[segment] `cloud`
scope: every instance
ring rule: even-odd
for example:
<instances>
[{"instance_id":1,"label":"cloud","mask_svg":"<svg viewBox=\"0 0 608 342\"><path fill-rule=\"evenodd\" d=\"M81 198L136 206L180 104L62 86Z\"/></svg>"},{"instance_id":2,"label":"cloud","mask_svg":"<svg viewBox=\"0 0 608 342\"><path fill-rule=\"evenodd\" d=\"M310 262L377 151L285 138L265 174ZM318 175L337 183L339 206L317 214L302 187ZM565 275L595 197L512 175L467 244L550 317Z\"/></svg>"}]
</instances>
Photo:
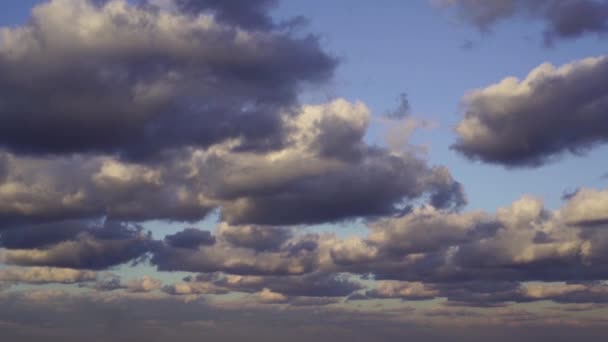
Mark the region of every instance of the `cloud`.
<instances>
[{"instance_id":1,"label":"cloud","mask_svg":"<svg viewBox=\"0 0 608 342\"><path fill-rule=\"evenodd\" d=\"M583 154L588 150L607 141L608 121L605 114L608 104L608 58L603 56L595 58L588 58L556 68L550 64L543 64L532 70L523 81L511 76L496 84L470 92L463 100L465 116L456 129L459 138L452 148L472 159L512 167L537 167L547 163L566 153Z\"/></svg>"},{"instance_id":2,"label":"cloud","mask_svg":"<svg viewBox=\"0 0 608 342\"><path fill-rule=\"evenodd\" d=\"M203 294L207 295L212 294L217 294L217 295L230 293L230 290L223 288L207 282L181 282L176 284L167 285L162 288L163 292L173 295L199 295Z\"/></svg>"},{"instance_id":3,"label":"cloud","mask_svg":"<svg viewBox=\"0 0 608 342\"><path fill-rule=\"evenodd\" d=\"M131 292L135 292L142 293L150 292L162 288L162 283L158 280L148 276L145 276L140 278L130 280L126 285L126 289Z\"/></svg>"},{"instance_id":4,"label":"cloud","mask_svg":"<svg viewBox=\"0 0 608 342\"><path fill-rule=\"evenodd\" d=\"M463 19L471 23L483 31L488 31L500 21L514 17L524 17L541 21L545 24L544 35L544 40L547 45L552 45L556 39L573 39L592 34L603 36L608 32L608 4L600 0L538 0L532 1L522 0L437 0L435 2L447 7L456 7Z\"/></svg>"},{"instance_id":5,"label":"cloud","mask_svg":"<svg viewBox=\"0 0 608 342\"><path fill-rule=\"evenodd\" d=\"M438 291L422 283L415 283L391 281L380 281L373 290L368 291L366 294L366 298L398 298L406 300L423 300L436 298L439 294Z\"/></svg>"},{"instance_id":6,"label":"cloud","mask_svg":"<svg viewBox=\"0 0 608 342\"><path fill-rule=\"evenodd\" d=\"M284 132L280 113L295 107L298 90L306 84L321 84L332 76L337 61L323 51L316 36L295 37L273 27L266 13L266 1L254 1L245 5L237 1L179 1L179 9L174 11L134 5L124 0L95 2L91 0L52 0L34 7L27 25L0 28L0 89L3 105L0 111L0 145L16 153L51 155L82 153L116 154L131 159L149 159L159 156L163 151L185 147L206 147L231 139L239 139L239 149L270 150L281 144ZM204 11L198 13L188 10L195 4Z\"/></svg>"},{"instance_id":7,"label":"cloud","mask_svg":"<svg viewBox=\"0 0 608 342\"><path fill-rule=\"evenodd\" d=\"M398 101L398 105L396 109L390 111L385 115L389 118L394 119L402 119L410 115L411 109L410 101L409 101L407 93L401 93L399 96Z\"/></svg>"},{"instance_id":8,"label":"cloud","mask_svg":"<svg viewBox=\"0 0 608 342\"><path fill-rule=\"evenodd\" d=\"M206 242L184 245L174 238L183 234L197 236L202 232L189 229L156 242L138 226L109 221L101 225L90 222L79 231L68 226L68 234L60 232L61 241L53 235L41 239L29 232L5 246L1 253L4 263L25 266L48 266L81 269L102 269L140 259L150 253L150 263L160 271L183 271L201 273L182 282L162 287L164 293L176 295L194 295L240 293L258 293L265 289L286 296L288 305L303 297L343 299L347 297L380 298L400 298L406 300L446 299L449 305L490 307L544 300L567 303L594 303L603 291L603 285L596 283L604 279L608 250L608 238L604 206L605 191L582 188L556 210L548 210L538 198L525 196L493 213L480 211L460 212L437 208L427 204L412 208L402 215L369 221L369 235L341 238L332 233L313 234L293 229L256 226L231 226L221 222L215 234L203 234ZM144 279L125 283L112 277L102 280L94 287L103 290L151 291L161 288L161 283ZM374 280L376 284L370 289L357 281L358 277ZM529 282L544 284L547 288L529 287ZM582 285L561 287L560 283ZM36 229L49 229L53 227L44 225Z\"/></svg>"},{"instance_id":9,"label":"cloud","mask_svg":"<svg viewBox=\"0 0 608 342\"><path fill-rule=\"evenodd\" d=\"M166 154L163 162L149 164L122 160L110 156L32 157L0 152L7 166L4 182L0 183L0 230L17 225L106 217L112 220L131 221L163 220L197 222L219 207L222 220L232 225L275 225L280 226L337 221L353 218L388 215L400 212L409 201L428 200L436 207L458 209L466 202L462 187L444 167L430 165L413 151L393 151L369 145L364 141L370 115L369 109L362 103L339 99L325 104L304 106L295 114L284 113L283 120L288 133L283 147L274 151L251 151L235 150L235 142L218 144L208 149L185 149Z\"/></svg>"},{"instance_id":10,"label":"cloud","mask_svg":"<svg viewBox=\"0 0 608 342\"><path fill-rule=\"evenodd\" d=\"M465 202L463 191L459 183L453 179L448 170L442 167L432 167L410 151L394 152L381 148L367 145L363 139L370 117L369 109L361 102L351 103L343 99L338 99L326 104L305 106L301 114L292 119L289 125L294 128L289 137L290 143L285 149L264 156L222 153L202 154L199 159L203 174L218 174L218 180L213 186L215 193L226 201L222 208L222 218L232 225L254 224L269 225L285 225L318 223L365 216L377 216L393 214L401 210L400 204L429 195L434 206L460 208Z\"/></svg>"},{"instance_id":11,"label":"cloud","mask_svg":"<svg viewBox=\"0 0 608 342\"><path fill-rule=\"evenodd\" d=\"M141 221L160 219L180 221L196 221L205 217L216 206L201 195L200 185L178 165L168 164L153 166L124 162L108 157L61 157L55 158L27 157L0 152L5 157L8 171L0 185L0 230L13 228L17 225L33 223L52 223L82 219L97 219L107 217L114 220Z\"/></svg>"},{"instance_id":12,"label":"cloud","mask_svg":"<svg viewBox=\"0 0 608 342\"><path fill-rule=\"evenodd\" d=\"M0 281L15 283L40 284L58 283L65 284L77 283L94 281L98 278L96 272L90 271L77 270L65 268L37 267L26 268L8 267L0 270Z\"/></svg>"},{"instance_id":13,"label":"cloud","mask_svg":"<svg viewBox=\"0 0 608 342\"><path fill-rule=\"evenodd\" d=\"M385 219L372 223L369 236L338 240L324 239L325 245L318 249L321 268L372 276L374 280L399 280L429 286L454 302L500 303L517 298L522 301L532 299L522 297L519 287L524 282L586 282L603 280L606 269L604 265L608 249L608 237L605 230L606 224L602 215L603 191L581 189L579 197L572 197L559 210L551 211L544 208L542 201L532 197L525 196L506 207L498 209L496 213L472 212L452 213L424 207L415 209L401 217ZM471 288L465 292L466 284L470 284ZM591 218L586 221L583 216Z\"/></svg>"},{"instance_id":14,"label":"cloud","mask_svg":"<svg viewBox=\"0 0 608 342\"><path fill-rule=\"evenodd\" d=\"M0 252L0 257L3 263L22 266L44 266L83 269L103 269L132 261L144 256L151 248L152 241L149 234L143 232L141 227L118 222L107 221L101 226L84 226L83 231L72 239L59 242L39 248L23 249L7 249ZM88 224L83 221L83 225Z\"/></svg>"},{"instance_id":15,"label":"cloud","mask_svg":"<svg viewBox=\"0 0 608 342\"><path fill-rule=\"evenodd\" d=\"M278 248L273 251L258 252L250 248L236 247L227 243L219 242L211 246L202 246L197 249L174 248L165 244L158 244L154 248L151 262L161 271L215 272L225 272L233 274L254 275L290 275L308 273L314 270L317 259L314 251L303 252L298 255L293 255L286 249L282 250Z\"/></svg>"},{"instance_id":16,"label":"cloud","mask_svg":"<svg viewBox=\"0 0 608 342\"><path fill-rule=\"evenodd\" d=\"M250 248L260 252L264 251L275 250L281 246L285 242L292 237L292 231L288 229L276 227L252 226L232 226L222 223L217 230L220 237L235 246L240 247Z\"/></svg>"},{"instance_id":17,"label":"cloud","mask_svg":"<svg viewBox=\"0 0 608 342\"><path fill-rule=\"evenodd\" d=\"M583 189L573 194L569 199L566 205L562 210L564 217L570 224L579 225L599 225L608 223L608 190Z\"/></svg>"},{"instance_id":18,"label":"cloud","mask_svg":"<svg viewBox=\"0 0 608 342\"><path fill-rule=\"evenodd\" d=\"M260 302L266 304L280 304L285 303L289 300L288 299L285 295L279 293L273 292L266 288L261 291L255 294L256 299Z\"/></svg>"},{"instance_id":19,"label":"cloud","mask_svg":"<svg viewBox=\"0 0 608 342\"><path fill-rule=\"evenodd\" d=\"M194 228L188 228L182 231L171 235L167 235L164 240L169 246L179 248L189 248L196 249L200 246L209 245L213 245L216 241L215 237L211 235L211 232L199 230Z\"/></svg>"},{"instance_id":20,"label":"cloud","mask_svg":"<svg viewBox=\"0 0 608 342\"><path fill-rule=\"evenodd\" d=\"M236 25L251 29L269 29L273 27L274 23L268 14L268 10L277 4L277 0L251 0L246 2L239 0L165 0L165 7L169 6L178 9L195 12L200 11L211 11L216 14L218 20L225 22L232 25ZM164 2L162 0L146 0L151 4Z\"/></svg>"},{"instance_id":21,"label":"cloud","mask_svg":"<svg viewBox=\"0 0 608 342\"><path fill-rule=\"evenodd\" d=\"M314 297L318 298L329 297L344 297L364 287L363 285L345 274L327 273L319 272L301 276L280 277L276 276L258 277L245 277L239 276L228 277L218 280L217 284L223 284L233 290L250 291L258 291L265 288L292 297Z\"/></svg>"}]
</instances>

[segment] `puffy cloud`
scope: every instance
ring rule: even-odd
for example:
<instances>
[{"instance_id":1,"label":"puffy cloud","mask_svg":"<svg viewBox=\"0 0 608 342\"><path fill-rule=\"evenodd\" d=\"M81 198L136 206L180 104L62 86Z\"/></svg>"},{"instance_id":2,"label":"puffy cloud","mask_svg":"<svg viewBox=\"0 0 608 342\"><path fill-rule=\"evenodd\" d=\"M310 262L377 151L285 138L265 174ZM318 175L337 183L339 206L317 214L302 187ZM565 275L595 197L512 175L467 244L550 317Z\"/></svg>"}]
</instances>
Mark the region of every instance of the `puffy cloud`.
<instances>
[{"instance_id":1,"label":"puffy cloud","mask_svg":"<svg viewBox=\"0 0 608 342\"><path fill-rule=\"evenodd\" d=\"M215 237L208 231L204 231L193 228L188 228L182 231L171 235L167 235L164 240L169 246L179 248L189 248L196 249L200 246L209 245L213 245L216 241Z\"/></svg>"},{"instance_id":2,"label":"puffy cloud","mask_svg":"<svg viewBox=\"0 0 608 342\"><path fill-rule=\"evenodd\" d=\"M274 250L281 247L282 244L292 237L292 231L288 229L277 227L253 226L231 226L222 222L219 227L218 232L219 236L226 241L235 246L249 248L260 251Z\"/></svg>"},{"instance_id":3,"label":"puffy cloud","mask_svg":"<svg viewBox=\"0 0 608 342\"><path fill-rule=\"evenodd\" d=\"M323 82L331 77L337 61L325 54L315 36L295 37L270 25L263 0L250 3L209 1L200 2L182 1L175 11L134 5L125 0L96 1L90 0L51 0L35 7L28 23L22 26L0 28L0 84L3 105L0 114L0 144L15 152L34 154L67 154L83 152L114 153L136 159L154 157L164 150L190 146L206 147L230 139L240 139L240 149L267 149L280 145L284 132L280 113L295 105L298 90L303 84ZM205 10L198 12L186 10L193 3Z\"/></svg>"},{"instance_id":4,"label":"puffy cloud","mask_svg":"<svg viewBox=\"0 0 608 342\"><path fill-rule=\"evenodd\" d=\"M262 303L269 304L278 304L285 303L288 301L288 297L280 293L274 292L266 288L261 291L255 294L256 299Z\"/></svg>"},{"instance_id":5,"label":"puffy cloud","mask_svg":"<svg viewBox=\"0 0 608 342\"><path fill-rule=\"evenodd\" d=\"M443 212L429 206L416 208L410 213L399 218L386 219L380 220L371 224L371 233L369 239L374 245L379 246L388 253L401 255L406 254L427 253L436 251L447 246L456 245L470 241L474 236L479 225L483 225L489 218L484 217L484 213L468 213L460 214Z\"/></svg>"},{"instance_id":6,"label":"puffy cloud","mask_svg":"<svg viewBox=\"0 0 608 342\"><path fill-rule=\"evenodd\" d=\"M586 224L590 225L599 224L604 224L608 223L608 190L582 189L571 196L566 205L561 211L564 219L565 220L572 224Z\"/></svg>"},{"instance_id":7,"label":"puffy cloud","mask_svg":"<svg viewBox=\"0 0 608 342\"><path fill-rule=\"evenodd\" d=\"M259 293L267 290L275 293L279 293L289 299L290 304L301 306L313 305L318 302L324 305L333 303L337 300L363 288L363 285L346 274L328 273L318 272L300 276L246 276L216 273L200 274L195 277L188 277L182 282L166 286L164 292L175 295L210 294L224 294L232 292L243 293Z\"/></svg>"},{"instance_id":8,"label":"puffy cloud","mask_svg":"<svg viewBox=\"0 0 608 342\"><path fill-rule=\"evenodd\" d=\"M208 282L182 282L165 286L161 289L166 293L173 295L189 295L212 294L226 294L230 292L230 290L220 287Z\"/></svg>"},{"instance_id":9,"label":"puffy cloud","mask_svg":"<svg viewBox=\"0 0 608 342\"><path fill-rule=\"evenodd\" d=\"M136 221L159 219L182 221L194 221L203 219L215 206L200 193L200 186L196 187L195 180L188 176L185 170L170 168L171 165L155 167L123 162L107 157L90 157L33 158L1 153L7 159L8 171L4 181L0 183L0 229L9 229L17 224L53 222L77 219L106 217L117 220Z\"/></svg>"},{"instance_id":10,"label":"puffy cloud","mask_svg":"<svg viewBox=\"0 0 608 342\"><path fill-rule=\"evenodd\" d=\"M51 223L33 224L10 226L0 233L0 247L11 249L23 249L44 248L62 242L75 239L79 234L95 228L95 225L88 225L86 222L75 220L73 221L64 221Z\"/></svg>"},{"instance_id":11,"label":"puffy cloud","mask_svg":"<svg viewBox=\"0 0 608 342\"><path fill-rule=\"evenodd\" d=\"M199 154L197 159L203 175L217 174L217 180L211 188L215 196L223 199L222 217L232 225L243 224L286 225L334 221L363 216L375 216L397 213L404 201L429 196L433 204L439 207L461 207L465 201L462 189L445 168L428 166L426 162L411 152L391 152L385 149L367 145L363 140L370 114L368 109L363 103L349 103L342 98L326 104L304 107L301 114L291 119L289 126L294 128L289 137L290 144L286 148L266 155L213 153Z\"/></svg>"},{"instance_id":12,"label":"puffy cloud","mask_svg":"<svg viewBox=\"0 0 608 342\"><path fill-rule=\"evenodd\" d=\"M545 282L604 280L606 268L604 263L608 254L608 236L605 222L593 216L602 212L600 206L578 211L594 219L587 221L573 214L581 199L573 197L558 210L550 211L544 208L542 201L529 196L525 196L506 207L501 208L494 214L479 212L450 213L427 207L417 208L402 217L388 218L372 223L370 236L343 240L324 240L327 245L318 249L321 268L365 275L370 274L377 280L399 280L435 285L454 284L458 287L474 281L488 284L492 288L491 284L514 286L500 296L514 297L519 283L532 281ZM491 290L476 300L488 300L497 291ZM452 296L463 302L465 296L451 290ZM580 194L592 193L597 195L603 192L581 189ZM598 199L588 203L602 203Z\"/></svg>"},{"instance_id":13,"label":"puffy cloud","mask_svg":"<svg viewBox=\"0 0 608 342\"><path fill-rule=\"evenodd\" d=\"M65 284L87 282L94 281L98 278L96 272L79 270L64 268L38 267L22 268L10 267L8 268L0 269L0 281L18 283L37 284L60 283Z\"/></svg>"},{"instance_id":14,"label":"puffy cloud","mask_svg":"<svg viewBox=\"0 0 608 342\"><path fill-rule=\"evenodd\" d=\"M161 288L162 284L159 280L153 278L148 276L143 276L145 277L130 280L126 285L127 290L133 292L150 292Z\"/></svg>"},{"instance_id":15,"label":"puffy cloud","mask_svg":"<svg viewBox=\"0 0 608 342\"><path fill-rule=\"evenodd\" d=\"M511 76L496 84L471 92L463 98L465 114L464 119L457 125L458 140L452 147L469 158L511 167L528 166L539 166L552 160L566 152L580 154L591 148L608 140L608 121L605 114L608 107L608 57L604 57L588 58L556 68L552 64L545 63L531 71L523 81Z\"/></svg>"},{"instance_id":16,"label":"puffy cloud","mask_svg":"<svg viewBox=\"0 0 608 342\"><path fill-rule=\"evenodd\" d=\"M272 252L257 252L252 249L232 246L224 243L217 243L212 246L202 246L198 249L174 248L164 244L160 244L155 247L151 262L161 271L217 272L225 272L235 274L258 275L286 275L307 273L314 270L317 259L313 252L304 253L300 255L291 255L287 250Z\"/></svg>"},{"instance_id":17,"label":"puffy cloud","mask_svg":"<svg viewBox=\"0 0 608 342\"><path fill-rule=\"evenodd\" d=\"M432 299L438 296L439 292L437 290L422 283L415 282L415 283L392 281L379 281L374 289L366 293L367 298L398 298L406 300L421 300Z\"/></svg>"},{"instance_id":18,"label":"puffy cloud","mask_svg":"<svg viewBox=\"0 0 608 342\"><path fill-rule=\"evenodd\" d=\"M166 154L163 162L150 164L122 161L112 157L94 156L60 157L54 158L26 157L9 153L4 154L8 172L0 186L0 229L15 223L63 221L73 219L107 217L114 220L135 221L155 220L199 221L215 208L220 208L222 217L228 224L287 225L335 221L358 217L385 215L402 211L406 202L428 198L430 203L439 208L458 208L465 203L463 189L445 167L432 167L412 152L395 152L367 145L363 139L371 113L364 104L339 99L329 103L304 107L295 115L286 114L282 117L289 133L284 147L270 152L235 150L235 143L218 144L206 150L188 149Z\"/></svg>"},{"instance_id":19,"label":"puffy cloud","mask_svg":"<svg viewBox=\"0 0 608 342\"><path fill-rule=\"evenodd\" d=\"M24 266L47 266L83 269L103 269L138 259L150 250L152 243L150 236L139 227L118 222L106 221L101 227L97 226L83 228L83 232L79 234L72 239L55 243L42 248L24 249L8 249L0 252L0 257L3 263Z\"/></svg>"},{"instance_id":20,"label":"puffy cloud","mask_svg":"<svg viewBox=\"0 0 608 342\"><path fill-rule=\"evenodd\" d=\"M587 34L603 35L608 32L608 4L600 0L537 0L533 1L523 0L432 0L444 6L456 6L463 18L477 26L480 30L487 31L499 21L516 16L524 16L543 21L545 25L544 38L546 44L551 44L557 39L571 39L580 37Z\"/></svg>"}]
</instances>

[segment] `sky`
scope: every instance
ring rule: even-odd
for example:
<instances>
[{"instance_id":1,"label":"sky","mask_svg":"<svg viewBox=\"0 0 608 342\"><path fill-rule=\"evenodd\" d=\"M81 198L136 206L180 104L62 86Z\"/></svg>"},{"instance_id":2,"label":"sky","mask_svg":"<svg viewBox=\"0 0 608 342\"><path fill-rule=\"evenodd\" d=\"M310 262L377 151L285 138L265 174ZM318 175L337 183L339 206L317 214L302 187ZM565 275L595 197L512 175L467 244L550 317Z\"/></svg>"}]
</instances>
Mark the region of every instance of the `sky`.
<instances>
[{"instance_id":1,"label":"sky","mask_svg":"<svg viewBox=\"0 0 608 342\"><path fill-rule=\"evenodd\" d=\"M603 0L384 0L380 2L336 0L4 0L0 12L0 337L13 341L131 341L135 340L294 341L488 341L596 341L608 331L608 58L603 47L608 36L608 2Z\"/></svg>"}]
</instances>

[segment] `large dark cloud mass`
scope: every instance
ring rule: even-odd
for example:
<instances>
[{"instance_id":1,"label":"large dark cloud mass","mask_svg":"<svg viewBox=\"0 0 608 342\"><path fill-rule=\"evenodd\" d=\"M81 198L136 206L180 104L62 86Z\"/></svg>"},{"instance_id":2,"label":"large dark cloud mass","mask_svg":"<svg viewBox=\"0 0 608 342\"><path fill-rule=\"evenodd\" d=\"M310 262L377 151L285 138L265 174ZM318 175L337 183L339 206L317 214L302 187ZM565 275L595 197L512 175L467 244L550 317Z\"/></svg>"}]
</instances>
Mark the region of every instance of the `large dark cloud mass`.
<instances>
[{"instance_id":1,"label":"large dark cloud mass","mask_svg":"<svg viewBox=\"0 0 608 342\"><path fill-rule=\"evenodd\" d=\"M509 167L528 166L539 166L552 160L566 152L580 154L597 145L608 141L608 57L589 58L556 68L550 64L544 64L531 71L523 81L510 77L488 87L471 92L463 98L465 114L464 118L457 127L458 140L453 147L468 157L486 162L501 164Z\"/></svg>"},{"instance_id":2,"label":"large dark cloud mass","mask_svg":"<svg viewBox=\"0 0 608 342\"><path fill-rule=\"evenodd\" d=\"M260 6L261 1L221 1L182 2L184 7L191 8L187 3L196 3L202 11L160 11L144 6L133 6L122 0L105 1L97 4L89 0L54 0L36 7L28 24L23 27L2 29L0 49L0 145L16 152L34 154L56 154L86 152L118 153L122 156L137 158L154 156L163 150L191 146L205 147L230 139L240 139L240 149L269 149L281 144L283 131L280 113L296 104L298 90L305 84L322 82L331 77L336 61L321 49L314 36L296 37L272 28Z\"/></svg>"},{"instance_id":3,"label":"large dark cloud mass","mask_svg":"<svg viewBox=\"0 0 608 342\"><path fill-rule=\"evenodd\" d=\"M587 34L605 35L608 31L608 3L602 0L476 0L437 0L444 6L456 6L463 18L476 26L481 30L487 31L498 22L507 18L518 16L525 16L545 22L544 39L546 44L550 45L557 39L568 39L577 38Z\"/></svg>"},{"instance_id":4,"label":"large dark cloud mass","mask_svg":"<svg viewBox=\"0 0 608 342\"><path fill-rule=\"evenodd\" d=\"M289 225L343 220L349 218L392 214L401 210L404 203L426 197L438 208L460 208L465 202L462 188L444 167L432 167L413 153L394 153L382 148L369 146L362 140L371 114L365 105L339 99L326 104L303 107L298 114L283 116L288 133L284 147L273 151L235 151L232 143L217 144L207 150L187 149L169 154L165 163L143 164L124 161L108 156L32 157L0 152L4 166L4 181L0 185L0 229L7 225L105 217L115 220L140 221L159 219L178 221L199 221L215 208L220 208L223 219L233 224Z\"/></svg>"}]
</instances>

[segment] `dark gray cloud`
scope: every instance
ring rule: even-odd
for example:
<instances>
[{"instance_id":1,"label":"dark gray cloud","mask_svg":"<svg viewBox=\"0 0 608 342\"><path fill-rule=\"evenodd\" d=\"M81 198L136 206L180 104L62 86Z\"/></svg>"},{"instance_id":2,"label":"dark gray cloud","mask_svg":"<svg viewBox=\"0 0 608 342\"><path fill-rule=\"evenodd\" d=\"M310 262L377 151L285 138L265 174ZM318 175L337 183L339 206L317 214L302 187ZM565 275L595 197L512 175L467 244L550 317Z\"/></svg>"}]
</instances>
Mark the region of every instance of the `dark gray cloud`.
<instances>
[{"instance_id":1,"label":"dark gray cloud","mask_svg":"<svg viewBox=\"0 0 608 342\"><path fill-rule=\"evenodd\" d=\"M144 232L141 226L112 221L106 221L100 225L82 222L83 227L81 232L69 239L51 244L49 240L43 241L43 245L38 248L7 249L2 252L1 257L2 262L10 265L31 266L47 266L80 269L103 269L136 260L142 257L151 249L152 241L150 235ZM19 245L32 245L25 238ZM41 242L35 234L30 236L37 243Z\"/></svg>"},{"instance_id":2,"label":"dark gray cloud","mask_svg":"<svg viewBox=\"0 0 608 342\"><path fill-rule=\"evenodd\" d=\"M381 150L368 150L365 158L353 165L347 165L337 170L329 170L318 176L295 177L276 184L276 188L266 189L266 193L255 196L243 193L243 198L223 206L222 217L231 224L247 224L251 223L271 225L290 224L307 224L341 220L363 216L378 216L389 215L399 212L401 206L405 201L415 199L429 193L436 204L442 207L460 207L465 201L461 186L455 186L456 182L439 168L431 169L421 161L404 156L393 155Z\"/></svg>"},{"instance_id":3,"label":"dark gray cloud","mask_svg":"<svg viewBox=\"0 0 608 342\"><path fill-rule=\"evenodd\" d=\"M64 221L60 222L41 224L19 225L13 228L8 228L0 233L0 246L4 248L13 249L25 249L42 248L62 242L75 239L78 234L92 230L91 226L82 221Z\"/></svg>"},{"instance_id":4,"label":"dark gray cloud","mask_svg":"<svg viewBox=\"0 0 608 342\"><path fill-rule=\"evenodd\" d=\"M438 1L447 6L456 6L462 17L484 31L491 29L498 22L512 17L521 16L541 21L545 23L544 38L545 43L549 45L558 39L569 39L578 38L587 34L594 34L602 36L608 33L608 3L602 0L537 0L533 1L525 0L442 0Z\"/></svg>"},{"instance_id":5,"label":"dark gray cloud","mask_svg":"<svg viewBox=\"0 0 608 342\"><path fill-rule=\"evenodd\" d=\"M310 273L316 269L317 256L312 252L296 256L290 255L285 251L273 252L257 252L252 249L238 248L216 243L214 246L202 247L197 250L178 248L172 248L165 245L160 245L155 248L151 262L161 271L215 272L223 272L240 275L289 275Z\"/></svg>"},{"instance_id":6,"label":"dark gray cloud","mask_svg":"<svg viewBox=\"0 0 608 342\"><path fill-rule=\"evenodd\" d=\"M0 189L0 229L20 224L60 221L74 219L107 217L113 220L131 221L162 220L196 222L216 208L220 209L222 219L231 224L288 225L337 221L352 218L386 215L401 212L408 202L428 199L435 207L457 209L465 203L463 189L446 168L430 166L426 161L409 152L392 152L386 149L367 145L364 139L370 116L368 108L362 103L352 103L339 99L326 104L302 107L299 113L282 117L288 130L286 144L276 151L236 151L232 143L224 143L207 150L187 149L166 154L167 159L164 163L148 164L122 161L111 157L87 156L46 158L21 156L3 152L7 171Z\"/></svg>"},{"instance_id":7,"label":"dark gray cloud","mask_svg":"<svg viewBox=\"0 0 608 342\"><path fill-rule=\"evenodd\" d=\"M608 57L596 57L582 60L556 68L549 64L544 64L531 71L524 80L509 77L494 85L470 93L463 98L465 117L457 126L458 140L452 147L469 158L511 167L537 167L553 160L567 152L579 155L593 147L608 141L608 120L605 114L608 109Z\"/></svg>"},{"instance_id":8,"label":"dark gray cloud","mask_svg":"<svg viewBox=\"0 0 608 342\"><path fill-rule=\"evenodd\" d=\"M179 248L188 248L195 249L200 246L213 245L216 241L215 237L209 231L205 231L194 228L188 228L182 231L171 235L167 235L164 240L169 246Z\"/></svg>"},{"instance_id":9,"label":"dark gray cloud","mask_svg":"<svg viewBox=\"0 0 608 342\"><path fill-rule=\"evenodd\" d=\"M160 219L179 221L197 221L205 217L217 205L207 201L203 201L199 198L201 183L186 174L190 172L177 164L167 164L160 166L150 166L120 162L112 158L102 157L93 157L29 158L0 152L7 160L8 172L0 186L0 229L7 229L19 224L67 221L77 219L107 217L114 220L137 221Z\"/></svg>"},{"instance_id":10,"label":"dark gray cloud","mask_svg":"<svg viewBox=\"0 0 608 342\"><path fill-rule=\"evenodd\" d=\"M145 158L158 155L163 150L192 146L205 147L230 139L240 139L239 149L269 149L280 145L284 134L280 112L291 110L295 104L298 91L304 84L324 82L331 77L336 61L322 50L315 36L294 37L262 23L269 20L264 9L267 1L217 1L185 2L216 10L219 20L208 14L195 15L180 11L157 11L145 6L137 6L115 1L95 5L91 0L79 0L75 3L53 0L38 7L25 27L5 28L0 52L0 86L3 104L0 110L0 145L12 151L31 154L114 153L131 158ZM93 27L87 24L92 21L99 23ZM172 25L163 25L163 17Z\"/></svg>"}]
</instances>

